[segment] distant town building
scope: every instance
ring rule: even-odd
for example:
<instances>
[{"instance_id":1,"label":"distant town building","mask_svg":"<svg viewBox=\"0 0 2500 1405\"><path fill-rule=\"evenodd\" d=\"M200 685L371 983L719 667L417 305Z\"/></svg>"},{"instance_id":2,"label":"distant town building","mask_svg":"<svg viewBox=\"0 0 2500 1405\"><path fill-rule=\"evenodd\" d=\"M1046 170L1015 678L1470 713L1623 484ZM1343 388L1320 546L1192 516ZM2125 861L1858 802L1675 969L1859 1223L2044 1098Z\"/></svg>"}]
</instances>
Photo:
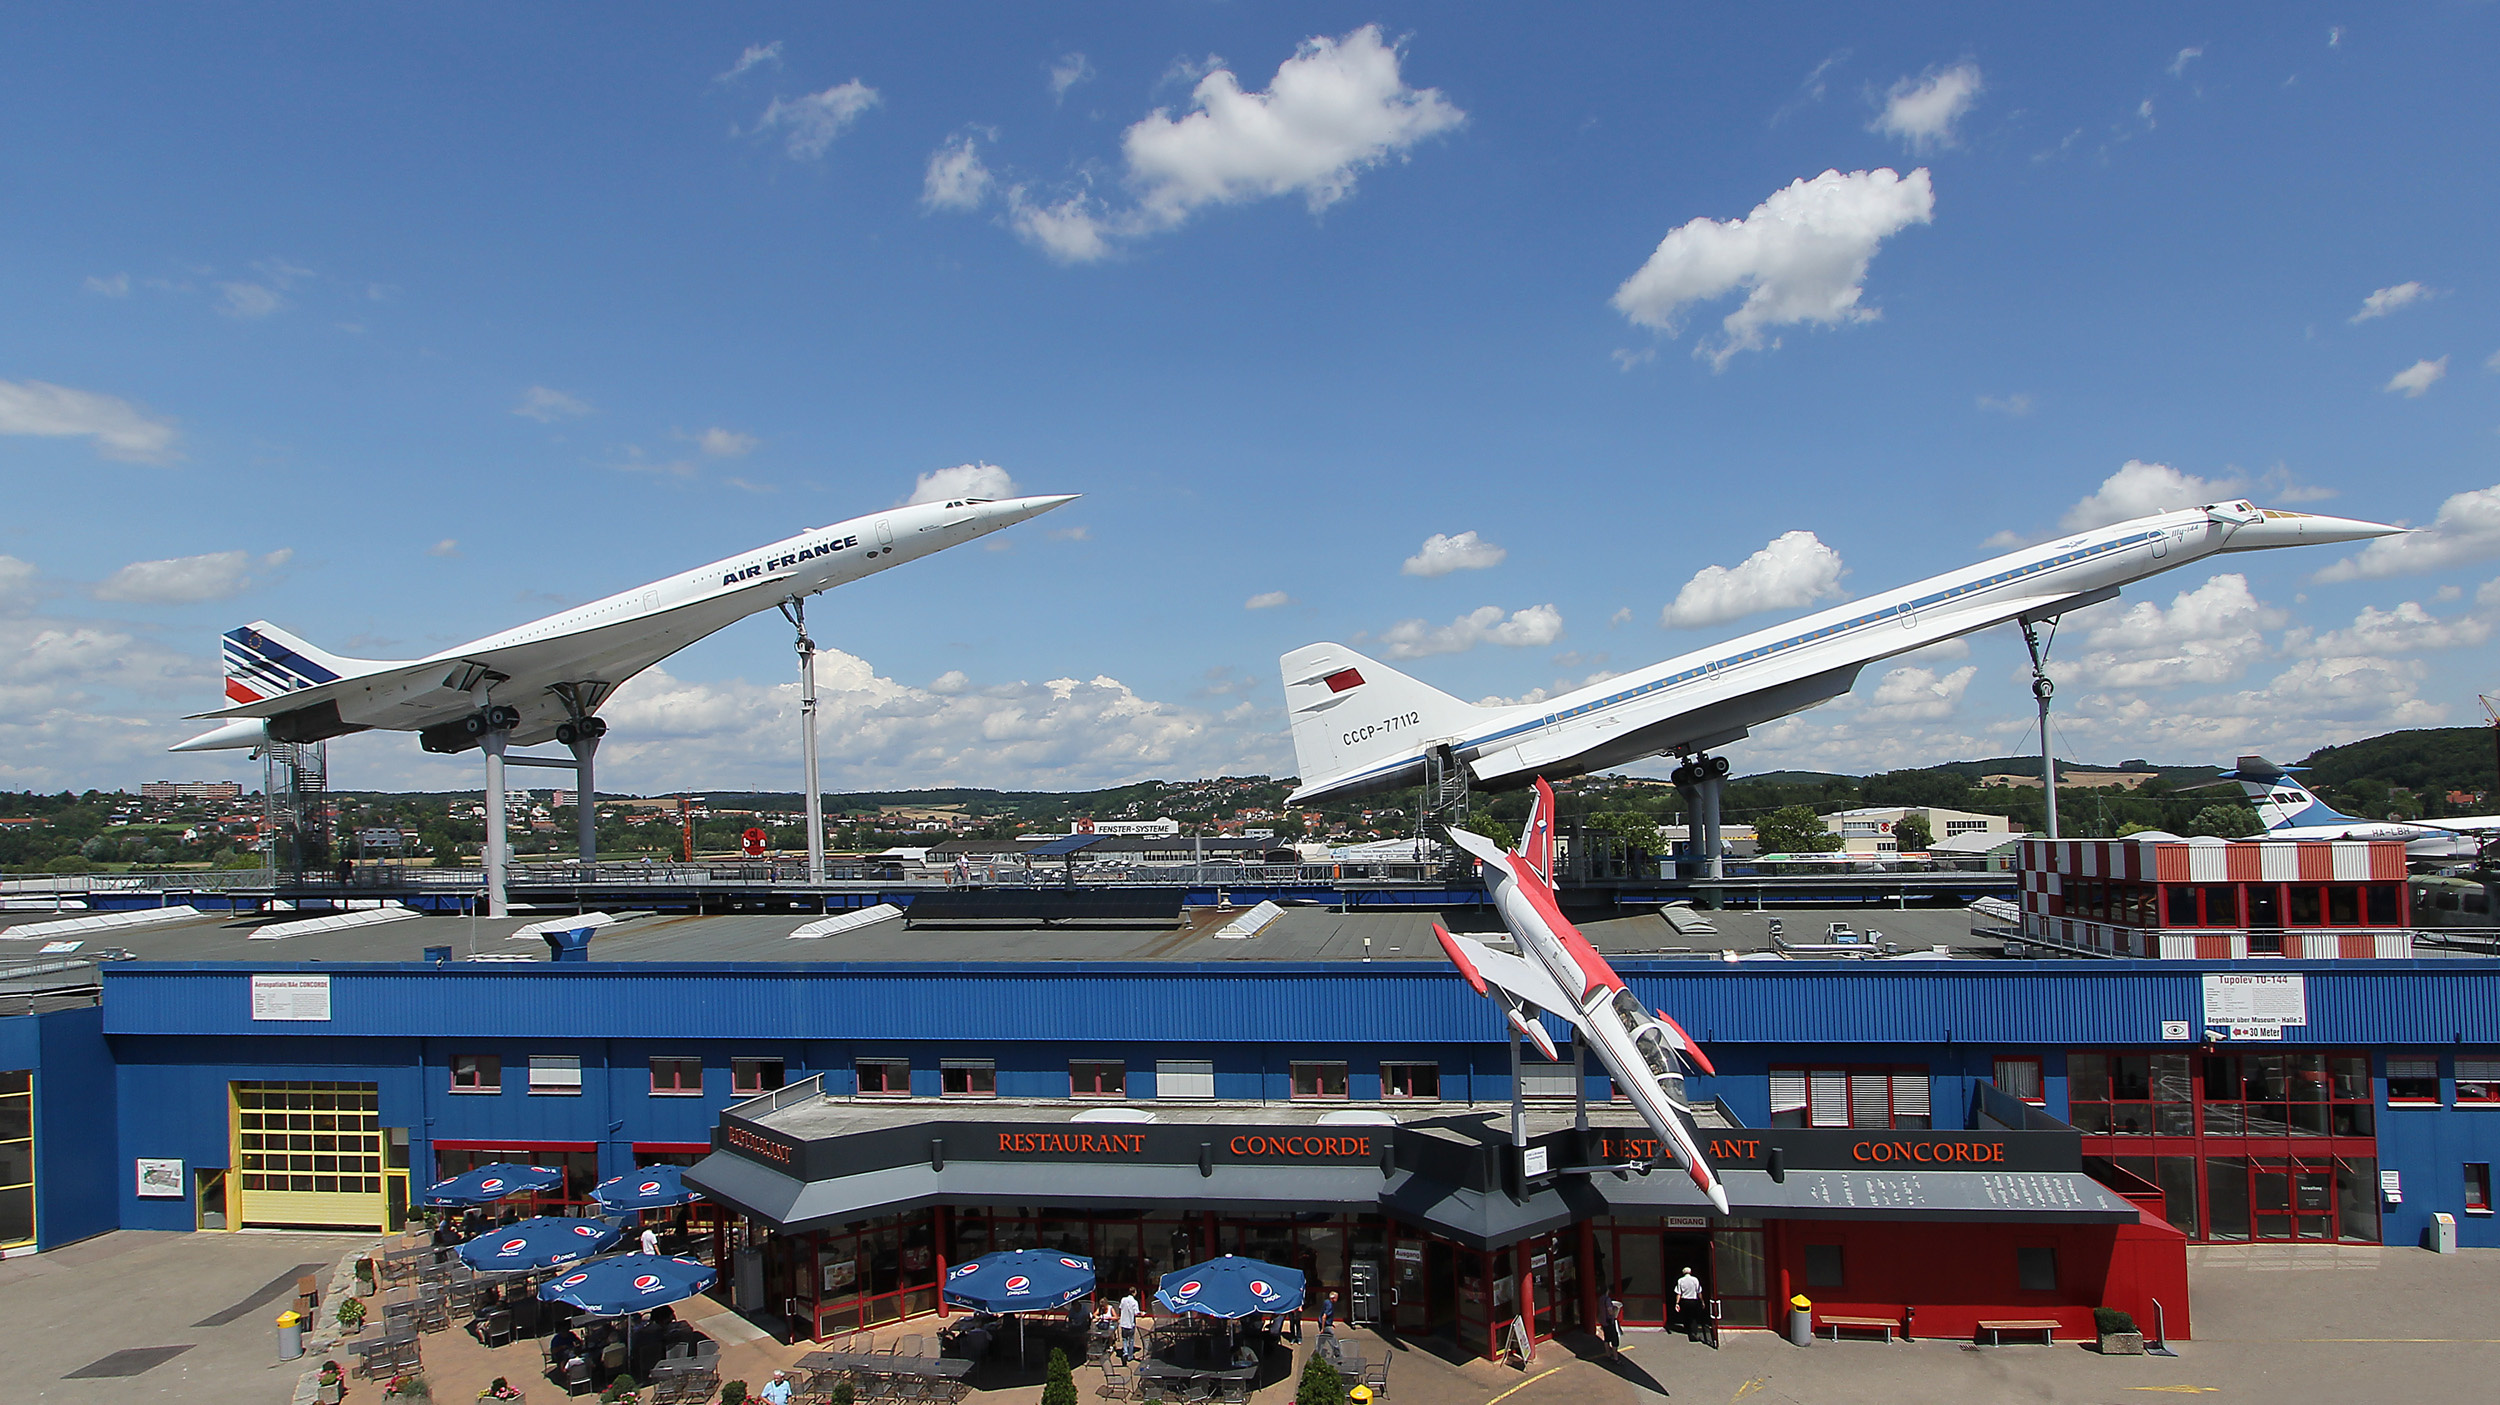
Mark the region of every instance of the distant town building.
<instances>
[{"instance_id":1,"label":"distant town building","mask_svg":"<svg viewBox=\"0 0 2500 1405\"><path fill-rule=\"evenodd\" d=\"M2041 945L2121 956L2182 960L2299 959L2406 959L2413 955L2405 844L2401 841L2132 840L2022 841L2020 865L2022 938Z\"/></svg>"},{"instance_id":2,"label":"distant town building","mask_svg":"<svg viewBox=\"0 0 2500 1405\"><path fill-rule=\"evenodd\" d=\"M243 792L240 783L229 781L195 781L184 782L159 781L143 783L140 794L145 801L168 802L183 800L216 801L235 801L242 797Z\"/></svg>"},{"instance_id":3,"label":"distant town building","mask_svg":"<svg viewBox=\"0 0 2500 1405\"><path fill-rule=\"evenodd\" d=\"M1900 852L1894 836L1894 828L1910 815L1922 818L1933 841L1980 833L2007 834L2011 832L2008 818L1940 807L1867 807L1840 812L1824 817L1826 832L1843 838L1843 852L1854 854L1888 854Z\"/></svg>"},{"instance_id":4,"label":"distant town building","mask_svg":"<svg viewBox=\"0 0 2500 1405\"><path fill-rule=\"evenodd\" d=\"M2139 789L2145 782L2159 778L2159 772L2088 772L2076 773L2061 771L2058 778L2060 789L2081 788ZM1978 784L1984 787L1994 786L2035 789L2042 788L2042 778L2038 772L1993 774L1980 777Z\"/></svg>"}]
</instances>

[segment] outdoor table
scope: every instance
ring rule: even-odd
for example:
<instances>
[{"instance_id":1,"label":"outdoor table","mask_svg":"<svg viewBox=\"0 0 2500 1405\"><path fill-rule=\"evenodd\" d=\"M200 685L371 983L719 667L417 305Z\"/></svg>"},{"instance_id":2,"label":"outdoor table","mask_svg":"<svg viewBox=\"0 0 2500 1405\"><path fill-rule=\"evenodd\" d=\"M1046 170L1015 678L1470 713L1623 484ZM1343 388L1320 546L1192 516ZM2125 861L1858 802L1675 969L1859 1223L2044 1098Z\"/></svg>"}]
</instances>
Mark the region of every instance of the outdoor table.
<instances>
[{"instance_id":1,"label":"outdoor table","mask_svg":"<svg viewBox=\"0 0 2500 1405\"><path fill-rule=\"evenodd\" d=\"M1142 1377L1164 1380L1196 1380L1253 1382L1260 1368L1256 1364L1217 1368L1188 1366L1176 1363L1150 1359L1139 1368L1138 1374Z\"/></svg>"}]
</instances>

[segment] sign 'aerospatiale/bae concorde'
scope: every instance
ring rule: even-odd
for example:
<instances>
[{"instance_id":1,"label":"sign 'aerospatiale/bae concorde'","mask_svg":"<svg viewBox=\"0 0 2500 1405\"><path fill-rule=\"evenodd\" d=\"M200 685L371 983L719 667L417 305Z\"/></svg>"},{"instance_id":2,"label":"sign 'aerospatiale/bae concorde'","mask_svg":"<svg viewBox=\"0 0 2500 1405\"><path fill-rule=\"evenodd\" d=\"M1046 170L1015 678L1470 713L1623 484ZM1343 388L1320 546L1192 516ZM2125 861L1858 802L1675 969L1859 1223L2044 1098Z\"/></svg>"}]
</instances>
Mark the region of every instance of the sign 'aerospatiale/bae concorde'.
<instances>
[{"instance_id":1,"label":"sign 'aerospatiale/bae concorde'","mask_svg":"<svg viewBox=\"0 0 2500 1405\"><path fill-rule=\"evenodd\" d=\"M572 739L575 728L605 729L594 713L619 684L676 652L740 619L1000 530L1073 500L1066 495L994 500L968 499L906 506L819 528L417 660L377 661L334 656L263 621L225 634L222 647L229 708L198 716L231 721L171 750L258 748L272 741L306 743L370 729L416 731L425 749L452 753L476 747L490 727L509 731L513 745Z\"/></svg>"},{"instance_id":2,"label":"sign 'aerospatiale/bae concorde'","mask_svg":"<svg viewBox=\"0 0 2500 1405\"><path fill-rule=\"evenodd\" d=\"M1280 659L1301 784L1294 802L1419 783L1434 752L1486 785L1518 786L1535 776L1571 776L1670 752L1694 753L1741 739L1754 727L1845 693L1868 663L2005 622L2045 620L2114 597L2122 586L2223 553L2366 540L2404 529L2363 521L2258 508L2244 500L2142 517L2058 539L1681 656L1532 705L1478 707L1334 643L1305 645Z\"/></svg>"}]
</instances>

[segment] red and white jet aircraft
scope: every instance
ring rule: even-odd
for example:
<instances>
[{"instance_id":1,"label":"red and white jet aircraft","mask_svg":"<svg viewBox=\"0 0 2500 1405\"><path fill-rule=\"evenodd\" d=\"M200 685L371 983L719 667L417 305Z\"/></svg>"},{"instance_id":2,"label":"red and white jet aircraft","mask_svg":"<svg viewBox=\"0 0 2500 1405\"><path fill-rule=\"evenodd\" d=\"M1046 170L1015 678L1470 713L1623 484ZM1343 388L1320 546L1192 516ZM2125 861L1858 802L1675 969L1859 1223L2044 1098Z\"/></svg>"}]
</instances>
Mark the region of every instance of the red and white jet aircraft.
<instances>
[{"instance_id":1,"label":"red and white jet aircraft","mask_svg":"<svg viewBox=\"0 0 2500 1405\"><path fill-rule=\"evenodd\" d=\"M1535 801L1516 853L1507 853L1484 836L1452 828L1450 838L1482 862L1493 904L1517 944L1519 955L1501 952L1435 925L1435 933L1446 953L1475 991L1501 1002L1510 1023L1550 1060L1560 1061L1556 1047L1536 1017L1547 1009L1568 1020L1598 1055L1625 1096L1676 1155L1693 1181L1722 1215L1730 1212L1725 1186L1702 1154L1672 1085L1677 1057L1710 1074L1716 1071L1704 1053L1669 1016L1648 1010L1560 910L1552 884L1555 800L1549 784L1540 776L1535 782Z\"/></svg>"}]
</instances>

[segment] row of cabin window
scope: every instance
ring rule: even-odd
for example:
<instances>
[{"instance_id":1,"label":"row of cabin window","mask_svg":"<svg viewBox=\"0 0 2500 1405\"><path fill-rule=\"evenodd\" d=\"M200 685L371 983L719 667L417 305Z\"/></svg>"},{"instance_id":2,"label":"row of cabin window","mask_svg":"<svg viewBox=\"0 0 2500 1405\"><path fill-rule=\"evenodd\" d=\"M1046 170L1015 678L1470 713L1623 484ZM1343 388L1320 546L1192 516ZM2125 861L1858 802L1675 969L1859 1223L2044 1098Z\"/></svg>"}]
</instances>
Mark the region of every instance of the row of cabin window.
<instances>
[{"instance_id":1,"label":"row of cabin window","mask_svg":"<svg viewBox=\"0 0 2500 1405\"><path fill-rule=\"evenodd\" d=\"M2399 926L2406 920L2402 883L2277 884L2149 884L2070 879L2063 884L2062 916L2140 927L2241 928Z\"/></svg>"}]
</instances>

